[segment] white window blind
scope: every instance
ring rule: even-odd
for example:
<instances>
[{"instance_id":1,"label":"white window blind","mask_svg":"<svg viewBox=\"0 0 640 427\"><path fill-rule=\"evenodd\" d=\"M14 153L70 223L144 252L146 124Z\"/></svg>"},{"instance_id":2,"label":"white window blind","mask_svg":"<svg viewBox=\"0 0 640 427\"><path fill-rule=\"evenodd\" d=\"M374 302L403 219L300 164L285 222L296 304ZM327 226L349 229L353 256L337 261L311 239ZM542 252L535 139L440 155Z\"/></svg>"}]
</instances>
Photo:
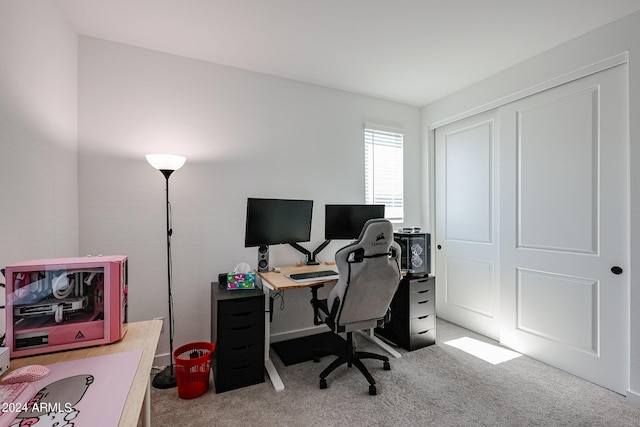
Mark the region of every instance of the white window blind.
<instances>
[{"instance_id":1,"label":"white window blind","mask_svg":"<svg viewBox=\"0 0 640 427\"><path fill-rule=\"evenodd\" d=\"M385 204L385 217L392 221L403 222L403 134L365 128L365 200L367 204Z\"/></svg>"}]
</instances>

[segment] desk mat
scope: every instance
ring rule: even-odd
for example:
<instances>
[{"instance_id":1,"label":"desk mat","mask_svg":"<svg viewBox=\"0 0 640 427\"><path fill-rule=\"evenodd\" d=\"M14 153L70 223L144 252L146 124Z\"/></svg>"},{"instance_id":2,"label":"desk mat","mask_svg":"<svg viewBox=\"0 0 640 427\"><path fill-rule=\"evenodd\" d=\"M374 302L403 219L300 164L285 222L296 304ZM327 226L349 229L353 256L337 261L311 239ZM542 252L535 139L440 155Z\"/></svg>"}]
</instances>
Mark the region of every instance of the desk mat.
<instances>
[{"instance_id":1,"label":"desk mat","mask_svg":"<svg viewBox=\"0 0 640 427\"><path fill-rule=\"evenodd\" d=\"M271 344L272 348L286 366L313 360L315 353L320 357L332 354L331 350L340 348L344 346L346 341L338 335L331 332L319 333L321 334L312 335L294 339Z\"/></svg>"},{"instance_id":2,"label":"desk mat","mask_svg":"<svg viewBox=\"0 0 640 427\"><path fill-rule=\"evenodd\" d=\"M49 375L30 384L35 394L26 407L20 407L21 412L12 414L15 418L10 424L3 424L13 426L38 426L99 427L112 427L118 425L122 411L142 354L142 350L131 351L47 365L50 370ZM5 420L0 425L9 421Z\"/></svg>"}]
</instances>

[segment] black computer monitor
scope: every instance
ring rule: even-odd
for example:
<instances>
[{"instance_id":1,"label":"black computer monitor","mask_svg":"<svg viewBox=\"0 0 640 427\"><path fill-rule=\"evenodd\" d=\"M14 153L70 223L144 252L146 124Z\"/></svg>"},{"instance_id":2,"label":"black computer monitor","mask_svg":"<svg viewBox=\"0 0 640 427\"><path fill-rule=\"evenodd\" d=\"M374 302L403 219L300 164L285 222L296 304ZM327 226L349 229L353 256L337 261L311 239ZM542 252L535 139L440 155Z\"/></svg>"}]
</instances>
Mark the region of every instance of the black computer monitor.
<instances>
[{"instance_id":1,"label":"black computer monitor","mask_svg":"<svg viewBox=\"0 0 640 427\"><path fill-rule=\"evenodd\" d=\"M245 247L303 242L310 241L313 200L305 200L266 199L258 198L248 198L247 203L245 238Z\"/></svg>"},{"instance_id":2,"label":"black computer monitor","mask_svg":"<svg viewBox=\"0 0 640 427\"><path fill-rule=\"evenodd\" d=\"M357 239L364 225L369 219L380 218L384 218L385 209L385 205L325 205L325 239L330 240L346 239L349 240Z\"/></svg>"}]
</instances>

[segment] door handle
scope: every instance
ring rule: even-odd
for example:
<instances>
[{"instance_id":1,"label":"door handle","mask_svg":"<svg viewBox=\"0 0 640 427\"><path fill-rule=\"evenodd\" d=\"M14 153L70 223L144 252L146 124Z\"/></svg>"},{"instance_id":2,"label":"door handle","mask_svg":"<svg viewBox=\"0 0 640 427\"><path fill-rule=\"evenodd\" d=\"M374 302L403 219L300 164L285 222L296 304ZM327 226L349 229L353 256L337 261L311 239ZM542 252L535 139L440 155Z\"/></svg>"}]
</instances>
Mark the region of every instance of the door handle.
<instances>
[{"instance_id":1,"label":"door handle","mask_svg":"<svg viewBox=\"0 0 640 427\"><path fill-rule=\"evenodd\" d=\"M437 245L437 249L439 250L443 247L441 245Z\"/></svg>"},{"instance_id":2,"label":"door handle","mask_svg":"<svg viewBox=\"0 0 640 427\"><path fill-rule=\"evenodd\" d=\"M611 268L611 272L616 275L619 275L623 273L623 269L620 267L618 266L614 266Z\"/></svg>"}]
</instances>

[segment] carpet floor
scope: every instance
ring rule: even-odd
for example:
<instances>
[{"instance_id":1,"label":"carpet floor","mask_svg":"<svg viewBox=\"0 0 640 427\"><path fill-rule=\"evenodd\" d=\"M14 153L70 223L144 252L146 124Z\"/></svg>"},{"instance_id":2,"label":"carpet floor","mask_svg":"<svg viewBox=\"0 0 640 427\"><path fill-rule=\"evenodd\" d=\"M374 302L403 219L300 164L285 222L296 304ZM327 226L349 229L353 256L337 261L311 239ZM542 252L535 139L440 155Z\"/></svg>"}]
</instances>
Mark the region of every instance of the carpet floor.
<instances>
[{"instance_id":1,"label":"carpet floor","mask_svg":"<svg viewBox=\"0 0 640 427\"><path fill-rule=\"evenodd\" d=\"M151 388L151 421L153 426L230 426L472 426L640 426L640 409L629 404L625 397L525 356L493 365L443 342L467 336L496 345L492 340L438 319L437 326L437 344L411 352L400 349L401 359L391 358L391 371L384 371L380 361L364 361L377 382L378 396L369 396L367 380L354 368L341 367L328 377L328 388L323 390L318 388L318 373L333 360L333 356L324 357L319 364L311 361L285 366L272 350L272 359L285 385L285 391L275 392L268 378L261 384L216 394L211 380L209 392L192 400L179 399L176 389L163 390ZM358 337L356 343L359 350L379 351L365 339Z\"/></svg>"}]
</instances>

